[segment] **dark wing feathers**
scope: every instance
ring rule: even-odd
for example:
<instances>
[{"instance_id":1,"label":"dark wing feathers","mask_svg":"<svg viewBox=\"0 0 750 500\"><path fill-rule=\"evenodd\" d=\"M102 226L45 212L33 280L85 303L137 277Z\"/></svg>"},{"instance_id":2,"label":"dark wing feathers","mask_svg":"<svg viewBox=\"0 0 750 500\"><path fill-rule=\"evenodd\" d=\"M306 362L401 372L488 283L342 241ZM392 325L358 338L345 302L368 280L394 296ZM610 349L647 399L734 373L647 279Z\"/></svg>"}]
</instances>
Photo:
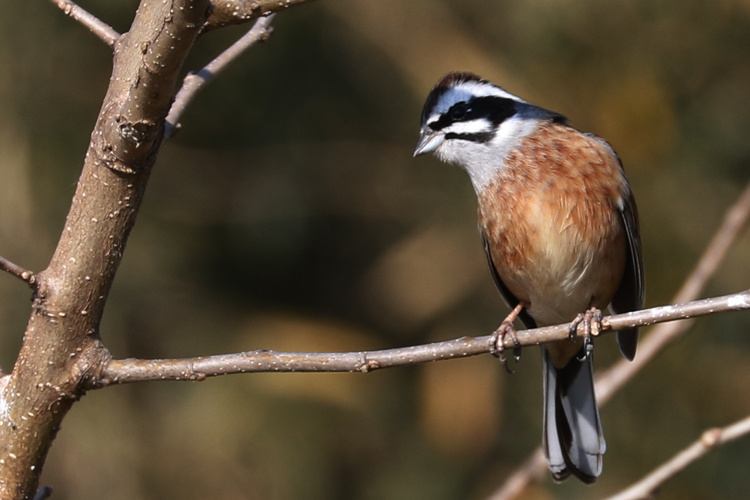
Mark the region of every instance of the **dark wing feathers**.
<instances>
[{"instance_id":1,"label":"dark wing feathers","mask_svg":"<svg viewBox=\"0 0 750 500\"><path fill-rule=\"evenodd\" d=\"M628 191L628 195L620 212L628 240L628 253L624 275L621 284L612 301L610 309L613 314L635 311L643 307L645 296L644 274L642 258L638 213L632 192ZM638 338L638 327L618 331L616 337L622 354L629 360L633 360L636 350Z\"/></svg>"},{"instance_id":2,"label":"dark wing feathers","mask_svg":"<svg viewBox=\"0 0 750 500\"><path fill-rule=\"evenodd\" d=\"M645 291L644 274L638 212L634 196L626 180L626 191L623 195L623 206L619 209L628 240L628 251L623 279L610 305L610 311L614 314L629 312L642 309L645 299ZM616 336L622 355L632 361L635 356L638 338L638 328L632 328L618 331ZM607 141L593 134L587 134L594 138L607 147L617 161L624 176L624 168L618 155Z\"/></svg>"}]
</instances>

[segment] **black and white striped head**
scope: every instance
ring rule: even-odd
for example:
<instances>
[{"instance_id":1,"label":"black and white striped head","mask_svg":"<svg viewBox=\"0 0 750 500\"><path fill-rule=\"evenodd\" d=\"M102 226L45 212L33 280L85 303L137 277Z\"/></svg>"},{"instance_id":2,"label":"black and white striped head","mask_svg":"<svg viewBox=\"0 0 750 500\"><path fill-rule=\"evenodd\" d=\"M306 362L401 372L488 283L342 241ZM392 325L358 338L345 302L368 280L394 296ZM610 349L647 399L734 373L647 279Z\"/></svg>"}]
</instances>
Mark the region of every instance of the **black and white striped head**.
<instances>
[{"instance_id":1,"label":"black and white striped head","mask_svg":"<svg viewBox=\"0 0 750 500\"><path fill-rule=\"evenodd\" d=\"M472 73L450 73L441 79L431 91L423 108L420 137L414 156L432 152L443 161L457 164L468 172L477 191L488 184L503 165L504 158L519 144L520 140L533 132L542 120L551 120L565 123L565 118L561 115L530 104Z\"/></svg>"}]
</instances>

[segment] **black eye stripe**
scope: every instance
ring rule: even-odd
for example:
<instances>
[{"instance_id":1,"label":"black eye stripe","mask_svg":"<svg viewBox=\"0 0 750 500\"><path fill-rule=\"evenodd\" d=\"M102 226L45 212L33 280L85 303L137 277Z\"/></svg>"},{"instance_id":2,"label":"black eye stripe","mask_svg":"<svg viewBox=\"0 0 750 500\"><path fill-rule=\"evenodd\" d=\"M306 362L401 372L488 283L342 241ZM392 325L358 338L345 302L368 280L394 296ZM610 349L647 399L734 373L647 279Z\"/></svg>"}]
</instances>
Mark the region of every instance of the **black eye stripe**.
<instances>
[{"instance_id":1,"label":"black eye stripe","mask_svg":"<svg viewBox=\"0 0 750 500\"><path fill-rule=\"evenodd\" d=\"M455 139L463 140L481 143L485 143L490 141L494 135L493 132L482 132L480 133L449 133L445 134L446 140Z\"/></svg>"},{"instance_id":2,"label":"black eye stripe","mask_svg":"<svg viewBox=\"0 0 750 500\"><path fill-rule=\"evenodd\" d=\"M467 103L462 101L454 105L449 109L447 114L449 114L453 119L457 121L462 120L470 109L467 104Z\"/></svg>"},{"instance_id":3,"label":"black eye stripe","mask_svg":"<svg viewBox=\"0 0 750 500\"><path fill-rule=\"evenodd\" d=\"M492 123L495 127L516 113L516 102L512 99L495 96L483 96L474 98L466 103L456 103L445 113L441 115L439 119L430 125L430 128L434 130L441 130L455 123L469 121L483 118ZM465 112L461 113L458 111L462 111L465 106Z\"/></svg>"}]
</instances>

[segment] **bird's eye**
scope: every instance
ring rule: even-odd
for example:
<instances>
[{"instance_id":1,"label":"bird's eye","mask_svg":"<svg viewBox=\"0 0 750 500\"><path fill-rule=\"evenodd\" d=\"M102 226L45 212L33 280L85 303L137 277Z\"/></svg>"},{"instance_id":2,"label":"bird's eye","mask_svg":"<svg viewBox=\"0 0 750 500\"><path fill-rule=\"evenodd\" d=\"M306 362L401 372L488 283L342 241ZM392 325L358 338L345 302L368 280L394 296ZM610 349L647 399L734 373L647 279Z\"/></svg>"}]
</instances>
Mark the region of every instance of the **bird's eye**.
<instances>
[{"instance_id":1,"label":"bird's eye","mask_svg":"<svg viewBox=\"0 0 750 500\"><path fill-rule=\"evenodd\" d=\"M468 110L468 105L464 102L460 102L450 107L449 113L452 119L456 120L460 120L465 117Z\"/></svg>"}]
</instances>

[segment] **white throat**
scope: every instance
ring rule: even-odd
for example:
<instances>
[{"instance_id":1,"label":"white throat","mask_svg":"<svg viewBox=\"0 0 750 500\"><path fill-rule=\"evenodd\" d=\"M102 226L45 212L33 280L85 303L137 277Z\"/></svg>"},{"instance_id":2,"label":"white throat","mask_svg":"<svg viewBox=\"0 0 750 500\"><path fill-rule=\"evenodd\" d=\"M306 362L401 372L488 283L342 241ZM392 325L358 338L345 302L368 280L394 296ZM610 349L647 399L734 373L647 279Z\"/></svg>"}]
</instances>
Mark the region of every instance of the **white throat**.
<instances>
[{"instance_id":1,"label":"white throat","mask_svg":"<svg viewBox=\"0 0 750 500\"><path fill-rule=\"evenodd\" d=\"M490 185L504 167L507 156L519 146L522 140L536 130L540 122L538 116L516 115L501 124L492 140L486 143L480 143L471 141L453 140L445 141L435 152L436 156L443 161L458 165L468 173L475 191L478 195Z\"/></svg>"}]
</instances>

